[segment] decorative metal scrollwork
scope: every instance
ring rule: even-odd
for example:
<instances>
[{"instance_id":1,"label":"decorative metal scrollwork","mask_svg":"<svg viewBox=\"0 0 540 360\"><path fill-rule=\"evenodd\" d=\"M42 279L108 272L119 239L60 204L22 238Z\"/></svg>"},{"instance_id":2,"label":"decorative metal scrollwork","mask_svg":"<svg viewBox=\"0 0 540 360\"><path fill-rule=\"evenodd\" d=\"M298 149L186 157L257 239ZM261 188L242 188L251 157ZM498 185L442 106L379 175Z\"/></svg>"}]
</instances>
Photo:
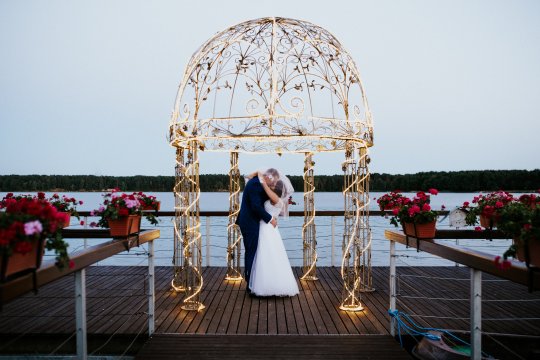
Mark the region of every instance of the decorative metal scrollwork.
<instances>
[{"instance_id":1,"label":"decorative metal scrollwork","mask_svg":"<svg viewBox=\"0 0 540 360\"><path fill-rule=\"evenodd\" d=\"M177 96L171 122L172 130L170 141L174 146L184 146L191 140L203 141L206 150L248 152L286 152L335 151L344 150L346 141L358 142L364 146L372 146L372 128L371 117L358 70L352 58L335 37L326 30L308 22L283 18L262 18L235 25L219 33L205 43L192 57L185 71Z\"/></svg>"},{"instance_id":2,"label":"decorative metal scrollwork","mask_svg":"<svg viewBox=\"0 0 540 360\"><path fill-rule=\"evenodd\" d=\"M242 280L243 279L240 268L241 248L241 235L240 230L236 222L240 209L240 173L238 165L238 160L239 154L235 152L230 152L229 191L229 220L227 230L228 236L227 259L227 270L226 279L234 281Z\"/></svg>"},{"instance_id":3,"label":"decorative metal scrollwork","mask_svg":"<svg viewBox=\"0 0 540 360\"><path fill-rule=\"evenodd\" d=\"M228 261L227 279L241 279L239 267L240 251L240 236L234 222L238 213L239 191L238 153L305 153L305 219L303 228L304 250L304 279L316 280L316 249L313 165L312 154L318 152L345 151L346 157L343 167L345 174L345 228L341 274L344 282L343 300L340 309L356 311L361 309L360 292L373 290L371 286L371 231L369 227L369 179L367 149L373 145L373 130L371 114L357 67L352 58L335 37L326 30L309 22L283 18L262 18L237 24L215 35L198 49L188 63L178 90L169 128L169 143L178 149L175 191L175 232L174 277L172 284L176 290L185 292L183 309L198 310L204 307L199 299L202 287L201 264L201 243L198 201L199 194L197 150L224 151L231 153Z\"/></svg>"}]
</instances>

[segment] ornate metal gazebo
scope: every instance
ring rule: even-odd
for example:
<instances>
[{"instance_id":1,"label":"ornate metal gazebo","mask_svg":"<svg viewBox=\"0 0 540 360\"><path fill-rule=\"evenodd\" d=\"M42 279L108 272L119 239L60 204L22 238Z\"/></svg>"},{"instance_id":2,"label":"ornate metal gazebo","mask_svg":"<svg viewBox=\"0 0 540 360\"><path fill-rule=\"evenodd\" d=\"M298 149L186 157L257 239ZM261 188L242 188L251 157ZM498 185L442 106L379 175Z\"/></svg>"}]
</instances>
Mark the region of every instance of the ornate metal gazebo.
<instances>
[{"instance_id":1,"label":"ornate metal gazebo","mask_svg":"<svg viewBox=\"0 0 540 360\"><path fill-rule=\"evenodd\" d=\"M204 280L201 274L201 240L199 210L199 151L225 151L230 153L230 201L228 233L228 266L226 279L241 280L240 264L241 236L235 222L240 203L239 153L305 153L304 178L303 273L302 280L316 280L316 240L314 190L314 153L344 151L345 157L342 167L344 174L344 198L345 208L342 267L343 293L340 309L356 311L362 309L360 292L372 290L371 271L371 233L369 225L369 193L368 148L373 145L373 127L366 97L355 62L336 38L326 30L309 22L283 18L262 18L241 23L218 33L201 46L190 59L179 87L170 124L170 144L176 148L175 219L175 243L173 288L185 292L182 309L199 310L205 307L199 299Z\"/></svg>"}]
</instances>

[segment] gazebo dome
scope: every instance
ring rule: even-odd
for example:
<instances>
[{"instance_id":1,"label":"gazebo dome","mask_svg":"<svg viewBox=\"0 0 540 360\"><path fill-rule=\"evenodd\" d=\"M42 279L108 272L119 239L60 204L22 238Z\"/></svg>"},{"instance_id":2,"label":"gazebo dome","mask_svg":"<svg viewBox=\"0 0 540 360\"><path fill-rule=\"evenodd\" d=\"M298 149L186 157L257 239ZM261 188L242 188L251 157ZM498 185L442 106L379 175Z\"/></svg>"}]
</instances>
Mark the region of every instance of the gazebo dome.
<instances>
[{"instance_id":1,"label":"gazebo dome","mask_svg":"<svg viewBox=\"0 0 540 360\"><path fill-rule=\"evenodd\" d=\"M309 22L283 18L263 18L240 23L219 33L202 45L191 58L187 66L177 94L170 127L170 144L176 147L187 147L190 141L196 141L198 146L210 151L247 152L310 152L343 151L347 141L356 143L358 147L370 147L373 143L373 131L370 111L357 68L352 58L335 37L326 30Z\"/></svg>"}]
</instances>

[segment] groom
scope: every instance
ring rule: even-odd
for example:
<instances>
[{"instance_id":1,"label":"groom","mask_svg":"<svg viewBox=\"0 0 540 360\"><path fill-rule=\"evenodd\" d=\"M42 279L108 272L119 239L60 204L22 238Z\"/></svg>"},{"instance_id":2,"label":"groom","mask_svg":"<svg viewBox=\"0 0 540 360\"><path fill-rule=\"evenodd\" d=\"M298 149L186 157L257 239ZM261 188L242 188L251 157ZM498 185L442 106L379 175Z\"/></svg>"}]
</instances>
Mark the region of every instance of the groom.
<instances>
[{"instance_id":1,"label":"groom","mask_svg":"<svg viewBox=\"0 0 540 360\"><path fill-rule=\"evenodd\" d=\"M255 176L248 181L244 189L240 211L236 223L240 228L245 249L245 268L244 273L247 284L246 291L250 294L249 282L251 273L252 266L257 249L258 244L260 220L270 223L275 227L277 226L277 219L273 218L264 208L264 202L269 199L257 176ZM279 179L279 174L276 169L270 168L263 174L263 179L270 188L274 188L275 184Z\"/></svg>"}]
</instances>

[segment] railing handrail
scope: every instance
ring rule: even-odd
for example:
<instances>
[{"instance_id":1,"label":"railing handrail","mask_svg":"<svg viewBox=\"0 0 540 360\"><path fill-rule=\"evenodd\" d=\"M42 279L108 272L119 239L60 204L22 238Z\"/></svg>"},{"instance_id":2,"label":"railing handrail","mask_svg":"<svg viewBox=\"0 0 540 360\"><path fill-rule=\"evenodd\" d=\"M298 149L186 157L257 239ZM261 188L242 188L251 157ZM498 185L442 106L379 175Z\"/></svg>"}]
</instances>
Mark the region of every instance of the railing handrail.
<instances>
[{"instance_id":1,"label":"railing handrail","mask_svg":"<svg viewBox=\"0 0 540 360\"><path fill-rule=\"evenodd\" d=\"M533 284L540 284L540 272L529 272L524 263L516 261L512 261L512 265L509 269L503 270L496 267L494 263L494 255L448 243L449 242L442 243L437 240L446 239L507 239L508 237L501 232L496 230L492 231L480 232L472 230L437 230L434 239L426 239L418 240L412 236L407 236L400 232L389 230L385 230L385 238L390 241L397 242L463 265L524 285L529 285L529 276L532 276Z\"/></svg>"},{"instance_id":2,"label":"railing handrail","mask_svg":"<svg viewBox=\"0 0 540 360\"><path fill-rule=\"evenodd\" d=\"M221 211L200 211L199 214L200 216L211 217L225 217L229 215L229 211L219 210ZM344 216L344 210L317 210L314 216ZM369 216L376 216L391 215L391 211L369 210ZM158 216L175 216L176 213L173 211L159 211L155 214ZM305 215L303 211L290 211L288 216L295 217L302 217ZM86 216L90 217L92 212L88 211L78 211L80 216ZM449 211L445 210L443 211L437 211L439 215L448 215Z\"/></svg>"},{"instance_id":3,"label":"railing handrail","mask_svg":"<svg viewBox=\"0 0 540 360\"><path fill-rule=\"evenodd\" d=\"M98 262L139 245L152 241L160 237L160 230L154 229L150 230L142 230L138 236L134 235L124 238L119 238L92 246L70 254L70 258L74 263L73 268L58 269L54 264L54 260L47 261L43 263L36 273L37 286L39 287L72 273L76 272ZM20 296L33 290L33 285L32 274L28 274L2 285L2 289L0 299L1 303L5 304L19 296ZM111 238L109 230L93 229L63 229L62 234L63 238Z\"/></svg>"}]
</instances>

